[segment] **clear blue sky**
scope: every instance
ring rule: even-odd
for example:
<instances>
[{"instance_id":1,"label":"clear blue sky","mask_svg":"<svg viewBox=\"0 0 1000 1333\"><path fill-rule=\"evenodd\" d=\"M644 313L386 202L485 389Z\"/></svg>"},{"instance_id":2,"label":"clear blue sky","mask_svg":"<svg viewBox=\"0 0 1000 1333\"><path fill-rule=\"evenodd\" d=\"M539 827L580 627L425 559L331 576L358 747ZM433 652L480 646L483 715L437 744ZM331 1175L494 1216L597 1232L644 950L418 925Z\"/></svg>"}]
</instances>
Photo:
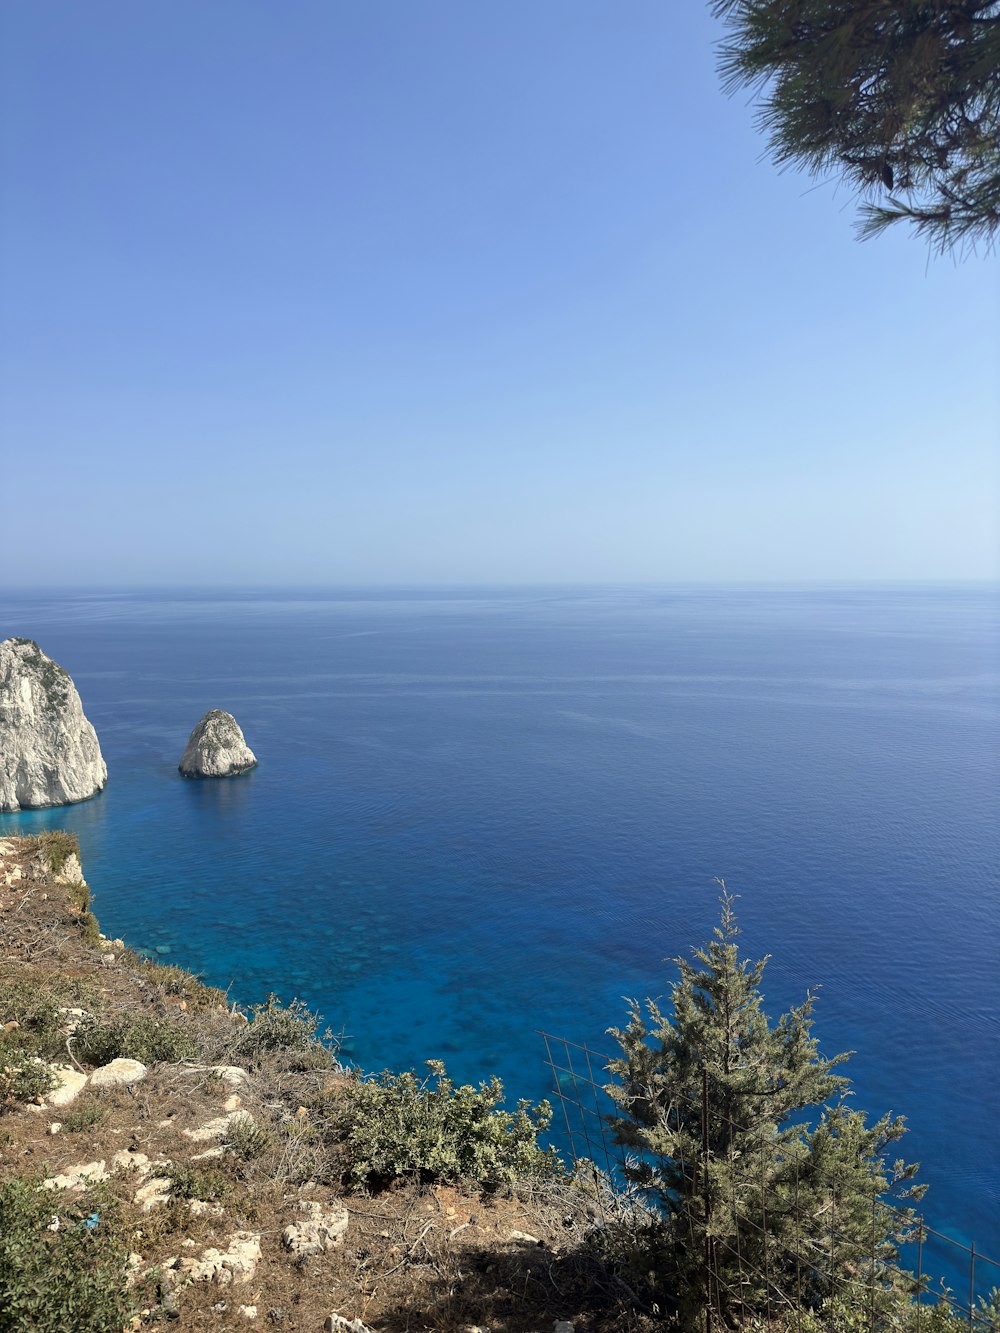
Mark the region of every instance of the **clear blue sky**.
<instances>
[{"instance_id":1,"label":"clear blue sky","mask_svg":"<svg viewBox=\"0 0 1000 1333\"><path fill-rule=\"evenodd\" d=\"M859 245L850 194L771 166L745 99L724 97L715 71L716 26L699 0L141 0L17 0L0 9L0 133L2 137L2 584L489 582L995 578L1000 547L1000 326L997 259L929 260L925 245L904 233Z\"/></svg>"}]
</instances>

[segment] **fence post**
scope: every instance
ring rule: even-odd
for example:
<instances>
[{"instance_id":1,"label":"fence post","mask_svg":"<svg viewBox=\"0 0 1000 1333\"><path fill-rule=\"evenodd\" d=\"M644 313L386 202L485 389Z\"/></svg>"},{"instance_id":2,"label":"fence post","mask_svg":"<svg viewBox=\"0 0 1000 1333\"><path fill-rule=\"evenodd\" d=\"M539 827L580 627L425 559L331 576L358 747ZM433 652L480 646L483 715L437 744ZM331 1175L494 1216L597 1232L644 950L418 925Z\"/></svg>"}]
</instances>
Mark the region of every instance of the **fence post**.
<instances>
[{"instance_id":1,"label":"fence post","mask_svg":"<svg viewBox=\"0 0 1000 1333\"><path fill-rule=\"evenodd\" d=\"M796 1277L796 1329L798 1333L801 1328L802 1294L800 1244L801 1240L799 1202L799 1186L800 1158L796 1152L795 1167L795 1184L794 1205L795 1227L794 1239L795 1249Z\"/></svg>"},{"instance_id":2,"label":"fence post","mask_svg":"<svg viewBox=\"0 0 1000 1333\"><path fill-rule=\"evenodd\" d=\"M762 1146L761 1153L761 1226L763 1245L763 1255L765 1290L767 1306L767 1317L769 1324L773 1318L769 1257L769 1248L768 1217L766 1196L767 1174L767 1167L765 1155Z\"/></svg>"},{"instance_id":3,"label":"fence post","mask_svg":"<svg viewBox=\"0 0 1000 1333\"><path fill-rule=\"evenodd\" d=\"M708 1080L707 1067L702 1066L702 1149L703 1171L704 1224L705 1324L705 1333L711 1333L711 1276L709 1222L710 1198L709 1173L708 1089Z\"/></svg>"},{"instance_id":4,"label":"fence post","mask_svg":"<svg viewBox=\"0 0 1000 1333\"><path fill-rule=\"evenodd\" d=\"M876 1290L875 1286L876 1270L876 1219L877 1195L873 1193L872 1202L871 1241L871 1312L871 1333L875 1333L876 1323Z\"/></svg>"},{"instance_id":5,"label":"fence post","mask_svg":"<svg viewBox=\"0 0 1000 1333\"><path fill-rule=\"evenodd\" d=\"M974 1310L975 1292L975 1260L976 1256L975 1241L971 1240L970 1259L969 1300L969 1319L968 1323L969 1333L973 1333L974 1320L975 1314Z\"/></svg>"},{"instance_id":6,"label":"fence post","mask_svg":"<svg viewBox=\"0 0 1000 1333\"><path fill-rule=\"evenodd\" d=\"M554 1061L547 1033L542 1033L548 1059L548 1064L553 1076L555 1094L559 1100L563 1110L567 1136L569 1140L571 1153L574 1160L574 1170L577 1157L573 1135L568 1114L567 1100L563 1094L559 1079L558 1069Z\"/></svg>"}]
</instances>

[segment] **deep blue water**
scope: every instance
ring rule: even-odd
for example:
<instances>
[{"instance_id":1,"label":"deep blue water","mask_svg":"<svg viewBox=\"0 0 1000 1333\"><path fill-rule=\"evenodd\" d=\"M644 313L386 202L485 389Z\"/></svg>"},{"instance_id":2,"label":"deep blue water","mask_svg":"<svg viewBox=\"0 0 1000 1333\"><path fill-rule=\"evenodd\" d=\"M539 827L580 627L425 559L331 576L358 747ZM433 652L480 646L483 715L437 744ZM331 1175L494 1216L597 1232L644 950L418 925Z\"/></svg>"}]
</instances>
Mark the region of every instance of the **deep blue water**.
<instances>
[{"instance_id":1,"label":"deep blue water","mask_svg":"<svg viewBox=\"0 0 1000 1333\"><path fill-rule=\"evenodd\" d=\"M27 634L73 673L111 771L104 795L63 810L0 817L0 829L64 826L78 832L103 929L139 947L158 947L243 1001L300 995L348 1036L351 1056L367 1068L414 1066L440 1055L461 1080L501 1073L511 1093L538 1098L550 1089L537 1027L608 1050L605 1029L624 1017L623 995L665 994L674 972L660 961L705 940L716 919L716 875L737 893L748 954L773 953L764 984L773 1015L820 986L816 1029L826 1054L849 1047L859 1105L908 1116L907 1157L922 1160L932 1223L1000 1258L1000 858L1000 609L995 588L724 591L631 588L489 592L85 593L0 597L0 635ZM175 769L190 728L210 706L234 711L261 762L254 774L224 783L185 783Z\"/></svg>"}]
</instances>

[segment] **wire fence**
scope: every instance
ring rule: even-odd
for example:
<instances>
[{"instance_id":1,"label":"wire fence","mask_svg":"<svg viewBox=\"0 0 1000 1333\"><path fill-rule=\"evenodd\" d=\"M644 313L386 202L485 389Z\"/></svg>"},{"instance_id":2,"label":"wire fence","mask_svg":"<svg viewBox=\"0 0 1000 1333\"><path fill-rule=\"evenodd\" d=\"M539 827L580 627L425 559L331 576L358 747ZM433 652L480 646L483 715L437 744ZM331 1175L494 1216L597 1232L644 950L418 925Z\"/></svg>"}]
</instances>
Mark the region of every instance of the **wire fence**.
<instances>
[{"instance_id":1,"label":"wire fence","mask_svg":"<svg viewBox=\"0 0 1000 1333\"><path fill-rule=\"evenodd\" d=\"M1000 1333L996 1310L986 1306L985 1294L1000 1284L1000 1262L928 1225L920 1214L874 1193L859 1200L857 1189L844 1189L843 1160L833 1153L825 1164L787 1144L781 1158L760 1125L740 1124L730 1117L706 1070L694 1094L672 1091L666 1104L658 1089L657 1102L662 1125L679 1155L670 1157L665 1185L671 1198L691 1274L690 1288L699 1293L706 1332L744 1319L751 1313L780 1316L800 1331L805 1309L834 1298L863 1313L873 1333L890 1322L900 1294L911 1296L916 1329L946 1310L974 1333ZM584 1045L540 1031L553 1081L554 1129L564 1134L580 1183L591 1192L603 1225L646 1233L660 1215L653 1193L642 1182L651 1165L619 1144L609 1121L624 1112L609 1094L609 1057Z\"/></svg>"}]
</instances>

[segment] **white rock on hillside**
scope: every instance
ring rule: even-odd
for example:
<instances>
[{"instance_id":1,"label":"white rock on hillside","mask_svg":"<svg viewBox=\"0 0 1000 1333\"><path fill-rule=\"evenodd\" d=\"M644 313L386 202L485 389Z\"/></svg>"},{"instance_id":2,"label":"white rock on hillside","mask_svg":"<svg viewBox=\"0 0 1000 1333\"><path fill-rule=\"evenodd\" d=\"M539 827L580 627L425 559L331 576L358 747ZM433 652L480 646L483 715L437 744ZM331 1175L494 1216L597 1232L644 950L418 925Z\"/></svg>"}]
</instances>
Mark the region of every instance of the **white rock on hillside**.
<instances>
[{"instance_id":1,"label":"white rock on hillside","mask_svg":"<svg viewBox=\"0 0 1000 1333\"><path fill-rule=\"evenodd\" d=\"M68 1167L65 1172L42 1181L42 1188L55 1191L59 1190L80 1191L86 1183L94 1184L107 1179L109 1174L106 1169L106 1163L104 1159Z\"/></svg>"},{"instance_id":2,"label":"white rock on hillside","mask_svg":"<svg viewBox=\"0 0 1000 1333\"><path fill-rule=\"evenodd\" d=\"M213 1139L218 1139L228 1132L232 1125L242 1122L248 1129L252 1129L255 1124L254 1119L246 1111L236 1110L228 1114L213 1118L199 1127L191 1129L184 1129L181 1133L194 1142L207 1142Z\"/></svg>"},{"instance_id":3,"label":"white rock on hillside","mask_svg":"<svg viewBox=\"0 0 1000 1333\"><path fill-rule=\"evenodd\" d=\"M49 658L33 640L11 637L0 643L0 811L57 806L86 800L102 790L107 780L107 770L94 729L85 716L78 693L67 671Z\"/></svg>"},{"instance_id":4,"label":"white rock on hillside","mask_svg":"<svg viewBox=\"0 0 1000 1333\"><path fill-rule=\"evenodd\" d=\"M90 1076L90 1084L91 1088L122 1086L130 1086L146 1078L147 1070L145 1065L138 1061L126 1058L117 1058L96 1069Z\"/></svg>"},{"instance_id":5,"label":"white rock on hillside","mask_svg":"<svg viewBox=\"0 0 1000 1333\"><path fill-rule=\"evenodd\" d=\"M299 1223L286 1226L282 1233L282 1241L285 1247L294 1254L308 1256L328 1250L341 1242L349 1224L349 1215L346 1209L338 1205L326 1205L308 1200L299 1204L303 1218Z\"/></svg>"},{"instance_id":6,"label":"white rock on hillside","mask_svg":"<svg viewBox=\"0 0 1000 1333\"><path fill-rule=\"evenodd\" d=\"M76 1098L87 1083L88 1075L65 1066L52 1066L52 1072L56 1080L54 1087L45 1096L44 1100L47 1105L58 1107L69 1106Z\"/></svg>"},{"instance_id":7,"label":"white rock on hillside","mask_svg":"<svg viewBox=\"0 0 1000 1333\"><path fill-rule=\"evenodd\" d=\"M192 732L179 764L179 770L183 776L191 778L226 777L241 774L256 766L258 760L247 745L241 729L233 716L224 710L213 709L204 715Z\"/></svg>"},{"instance_id":8,"label":"white rock on hillside","mask_svg":"<svg viewBox=\"0 0 1000 1333\"><path fill-rule=\"evenodd\" d=\"M324 1330L328 1333L371 1333L368 1327L359 1319L349 1319L335 1312L328 1316L324 1324Z\"/></svg>"},{"instance_id":9,"label":"white rock on hillside","mask_svg":"<svg viewBox=\"0 0 1000 1333\"><path fill-rule=\"evenodd\" d=\"M252 1279L261 1258L260 1234L242 1230L231 1238L227 1251L223 1252L215 1248L206 1249L199 1259L181 1259L177 1264L178 1270L191 1281L212 1281L220 1285L226 1285L246 1283Z\"/></svg>"},{"instance_id":10,"label":"white rock on hillside","mask_svg":"<svg viewBox=\"0 0 1000 1333\"><path fill-rule=\"evenodd\" d=\"M158 1206L166 1204L170 1197L173 1183L171 1178L165 1177L152 1177L135 1192L134 1199L141 1207L144 1212L148 1212Z\"/></svg>"}]
</instances>

